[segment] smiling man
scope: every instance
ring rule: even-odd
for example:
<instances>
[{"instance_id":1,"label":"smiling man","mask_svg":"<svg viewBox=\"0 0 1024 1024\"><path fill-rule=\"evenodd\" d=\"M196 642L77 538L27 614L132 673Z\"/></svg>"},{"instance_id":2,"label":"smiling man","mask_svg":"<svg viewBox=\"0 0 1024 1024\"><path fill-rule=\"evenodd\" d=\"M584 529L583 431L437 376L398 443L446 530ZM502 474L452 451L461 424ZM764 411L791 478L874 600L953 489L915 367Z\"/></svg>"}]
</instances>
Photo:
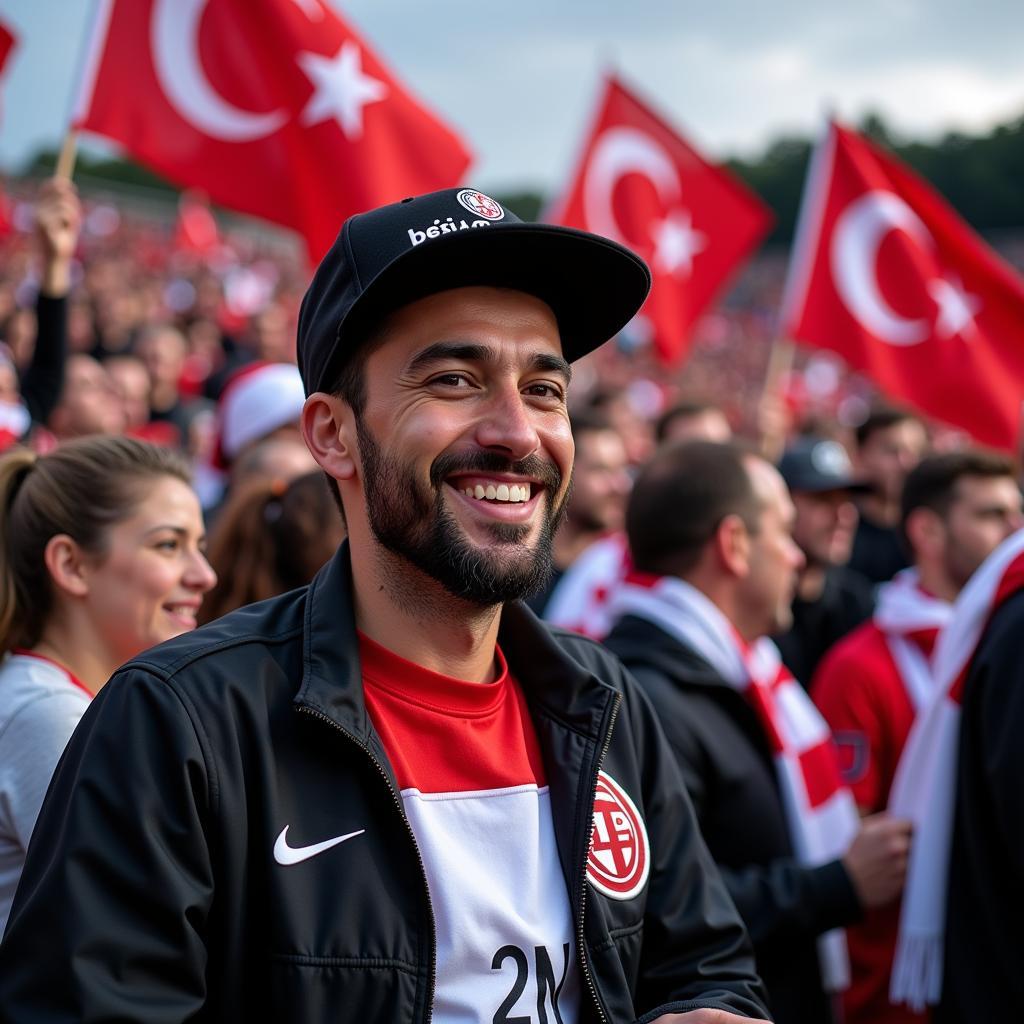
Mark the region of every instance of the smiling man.
<instances>
[{"instance_id":1,"label":"smiling man","mask_svg":"<svg viewBox=\"0 0 1024 1024\"><path fill-rule=\"evenodd\" d=\"M571 361L613 336L643 304L650 278L642 261L608 240L567 229L524 223L481 192L452 189L381 208L350 219L316 273L299 318L298 359L308 395L302 421L307 445L335 488L350 539L309 587L235 613L127 665L105 688L72 741L41 816L0 956L0 1016L5 1020L408 1022L724 1024L766 1013L746 935L700 837L682 781L649 705L619 664L589 640L545 629L518 600L543 584L550 565L552 537L569 495L574 448L565 404Z\"/></svg>"}]
</instances>

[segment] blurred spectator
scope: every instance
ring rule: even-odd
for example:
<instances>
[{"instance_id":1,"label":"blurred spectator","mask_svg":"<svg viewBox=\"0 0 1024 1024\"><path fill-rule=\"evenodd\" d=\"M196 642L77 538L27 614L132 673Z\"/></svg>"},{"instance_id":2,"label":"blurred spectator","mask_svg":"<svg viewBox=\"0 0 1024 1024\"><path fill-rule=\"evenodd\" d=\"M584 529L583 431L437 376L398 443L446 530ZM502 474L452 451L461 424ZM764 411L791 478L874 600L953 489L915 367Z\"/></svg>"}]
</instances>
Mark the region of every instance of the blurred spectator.
<instances>
[{"instance_id":1,"label":"blurred spectator","mask_svg":"<svg viewBox=\"0 0 1024 1024\"><path fill-rule=\"evenodd\" d=\"M865 489L855 477L846 450L836 441L807 436L796 441L783 455L778 467L791 495L796 513L792 536L804 555L804 564L799 572L792 607L792 627L775 638L785 663L799 682L807 688L821 659L832 645L871 616L874 605L873 587L865 577L847 568L858 518L852 495Z\"/></svg>"},{"instance_id":2,"label":"blurred spectator","mask_svg":"<svg viewBox=\"0 0 1024 1024\"><path fill-rule=\"evenodd\" d=\"M572 429L575 451L573 470L573 492L565 516L555 535L553 547L553 571L546 589L527 602L541 616L564 574L588 547L607 534L621 531L624 524L625 505L631 482L625 445L609 419L604 415L591 409L584 409L572 415Z\"/></svg>"},{"instance_id":3,"label":"blurred spectator","mask_svg":"<svg viewBox=\"0 0 1024 1024\"><path fill-rule=\"evenodd\" d=\"M135 343L135 353L142 361L149 375L150 383L149 407L151 421L170 423L176 430L181 445L187 435L190 417L180 391L180 383L184 372L187 353L186 339L180 331L169 325L159 325L146 328Z\"/></svg>"},{"instance_id":4,"label":"blurred spectator","mask_svg":"<svg viewBox=\"0 0 1024 1024\"><path fill-rule=\"evenodd\" d=\"M801 688L785 670L767 635L787 625L801 554L789 534L795 512L782 479L770 463L735 446L695 441L661 448L637 478L627 509L627 531L635 568L612 598L617 622L606 642L646 690L677 756L706 841L750 933L777 1024L821 1024L832 1019L828 992L842 985L846 958L840 936L825 934L858 919L864 907L889 904L900 892L909 842L909 825L880 816L860 822L850 793L841 784L828 729Z\"/></svg>"},{"instance_id":5,"label":"blurred spectator","mask_svg":"<svg viewBox=\"0 0 1024 1024\"><path fill-rule=\"evenodd\" d=\"M1024 889L1021 782L1024 777L1024 661L1021 657L1021 637L1024 632L1024 531L1018 531L998 547L974 574L955 602L950 623L940 632L932 662L935 697L916 722L894 780L890 803L907 809L914 821L915 837L893 973L893 996L922 1006L935 1003L934 1024L980 1024L1016 1018L1024 999L1023 944L1020 937L1021 893Z\"/></svg>"},{"instance_id":6,"label":"blurred spectator","mask_svg":"<svg viewBox=\"0 0 1024 1024\"><path fill-rule=\"evenodd\" d=\"M320 568L335 552L345 535L335 502L322 472L318 468L285 484L279 479L263 478L252 480L238 490L221 511L210 539L210 560L219 580L203 605L201 621L208 622L241 606L270 597L309 583Z\"/></svg>"},{"instance_id":7,"label":"blurred spectator","mask_svg":"<svg viewBox=\"0 0 1024 1024\"><path fill-rule=\"evenodd\" d=\"M720 408L712 403L690 400L676 403L660 415L655 425L655 440L659 445L666 442L694 439L722 442L732 440L732 430L728 418Z\"/></svg>"},{"instance_id":8,"label":"blurred spectator","mask_svg":"<svg viewBox=\"0 0 1024 1024\"><path fill-rule=\"evenodd\" d=\"M146 365L136 356L126 354L108 358L103 364L112 381L121 399L125 416L125 429L131 433L143 428L150 420L150 403L151 381Z\"/></svg>"},{"instance_id":9,"label":"blurred spectator","mask_svg":"<svg viewBox=\"0 0 1024 1024\"><path fill-rule=\"evenodd\" d=\"M841 752L845 780L851 787L862 813L873 813L886 808L895 770L914 720L933 698L934 688L929 663L938 632L952 618L952 602L987 556L1024 522L1021 497L1009 458L976 450L925 457L906 477L902 500L901 529L912 554L913 566L882 587L875 619L856 630L826 656L815 677L812 694L833 731ZM853 983L843 999L847 1024L911 1024L924 1016L889 1004L890 972L898 927L898 908L890 907L867 913L864 921L848 931Z\"/></svg>"},{"instance_id":10,"label":"blurred spectator","mask_svg":"<svg viewBox=\"0 0 1024 1024\"><path fill-rule=\"evenodd\" d=\"M211 463L197 472L197 485L204 508L211 508L221 501L229 481L233 465L255 446L270 438L285 438L301 442L299 419L306 397L298 369L294 365L275 363L253 363L237 372L223 392L218 407L216 440Z\"/></svg>"},{"instance_id":11,"label":"blurred spectator","mask_svg":"<svg viewBox=\"0 0 1024 1024\"><path fill-rule=\"evenodd\" d=\"M900 497L906 475L926 453L929 439L924 424L916 415L905 410L888 406L879 406L872 410L856 431L856 461L859 475L871 486L871 492L862 496L858 505L860 516L849 567L876 583L886 582L909 563L899 537Z\"/></svg>"},{"instance_id":12,"label":"blurred spectator","mask_svg":"<svg viewBox=\"0 0 1024 1024\"><path fill-rule=\"evenodd\" d=\"M270 437L249 448L232 464L230 486L231 493L243 490L254 480L279 481L286 484L298 477L314 471L317 465L305 443L297 438L285 435L280 437Z\"/></svg>"},{"instance_id":13,"label":"blurred spectator","mask_svg":"<svg viewBox=\"0 0 1024 1024\"><path fill-rule=\"evenodd\" d=\"M89 701L119 665L152 646L194 627L201 598L216 580L202 552L204 537L198 501L189 486L187 470L179 455L129 439L103 437L70 442L45 457L20 449L0 458L0 578L0 650L6 655L0 669L0 933L5 927L30 836L55 765Z\"/></svg>"},{"instance_id":14,"label":"blurred spectator","mask_svg":"<svg viewBox=\"0 0 1024 1024\"><path fill-rule=\"evenodd\" d=\"M84 354L73 354L67 360L64 385L60 402L50 415L48 426L58 442L94 434L117 434L123 432L126 424L124 407L119 391L106 369L92 357Z\"/></svg>"},{"instance_id":15,"label":"blurred spectator","mask_svg":"<svg viewBox=\"0 0 1024 1024\"><path fill-rule=\"evenodd\" d=\"M64 384L67 352L67 298L71 281L71 264L81 226L81 207L74 187L68 180L52 178L41 186L35 212L36 234L42 249L43 261L36 302L35 331L28 311L15 311L8 316L4 336L12 354L6 368L8 378L6 394L0 405L0 450L27 436L33 425L45 423L58 404ZM11 378L19 364L25 366L20 381L13 390Z\"/></svg>"}]
</instances>

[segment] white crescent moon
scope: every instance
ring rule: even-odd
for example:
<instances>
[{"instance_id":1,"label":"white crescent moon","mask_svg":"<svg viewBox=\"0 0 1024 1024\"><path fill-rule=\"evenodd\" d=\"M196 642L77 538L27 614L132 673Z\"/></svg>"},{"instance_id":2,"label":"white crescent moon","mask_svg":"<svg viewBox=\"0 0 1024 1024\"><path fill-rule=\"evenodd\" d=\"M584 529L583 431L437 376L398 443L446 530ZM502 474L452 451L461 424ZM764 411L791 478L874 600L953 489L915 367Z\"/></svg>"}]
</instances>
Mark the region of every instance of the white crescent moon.
<instances>
[{"instance_id":1,"label":"white crescent moon","mask_svg":"<svg viewBox=\"0 0 1024 1024\"><path fill-rule=\"evenodd\" d=\"M281 127L289 117L285 110L257 113L242 110L229 103L212 87L203 70L199 54L199 28L203 12L208 0L155 0L150 26L151 44L157 76L166 97L182 118L207 135L228 142L246 142L268 135Z\"/></svg>"},{"instance_id":2,"label":"white crescent moon","mask_svg":"<svg viewBox=\"0 0 1024 1024\"><path fill-rule=\"evenodd\" d=\"M892 192L872 190L851 203L838 218L830 246L830 259L833 278L841 298L850 313L866 330L893 346L911 346L926 340L931 334L928 319L908 319L894 312L882 295L877 283L877 260L880 244L890 230L902 230L923 246L929 246L932 240L927 228L908 205Z\"/></svg>"},{"instance_id":3,"label":"white crescent moon","mask_svg":"<svg viewBox=\"0 0 1024 1024\"><path fill-rule=\"evenodd\" d=\"M654 184L659 196L667 206L680 197L680 184L675 165L664 149L647 134L632 128L614 127L602 134L589 161L584 182L584 212L589 230L621 243L625 241L614 214L612 201L613 191L618 180L627 172L641 173Z\"/></svg>"}]
</instances>

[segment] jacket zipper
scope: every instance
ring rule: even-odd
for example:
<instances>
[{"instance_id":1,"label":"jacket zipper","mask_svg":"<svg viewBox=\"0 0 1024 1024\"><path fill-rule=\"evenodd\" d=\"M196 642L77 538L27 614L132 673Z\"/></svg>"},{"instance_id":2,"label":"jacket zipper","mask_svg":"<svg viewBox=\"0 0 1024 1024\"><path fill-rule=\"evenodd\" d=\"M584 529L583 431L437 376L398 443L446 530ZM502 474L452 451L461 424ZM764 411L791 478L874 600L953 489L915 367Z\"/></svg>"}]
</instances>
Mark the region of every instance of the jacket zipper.
<instances>
[{"instance_id":1,"label":"jacket zipper","mask_svg":"<svg viewBox=\"0 0 1024 1024\"><path fill-rule=\"evenodd\" d=\"M584 933L584 918L587 886L586 879L586 861L582 873L579 905L580 909L577 924L577 946L582 972L602 1024L609 1024L609 1019L601 1004L589 965L586 952ZM604 741L597 758L589 802L592 809L596 795L597 778L610 745L612 732L622 699L621 693L616 692Z\"/></svg>"},{"instance_id":2,"label":"jacket zipper","mask_svg":"<svg viewBox=\"0 0 1024 1024\"><path fill-rule=\"evenodd\" d=\"M385 767L369 748L332 719L322 713L299 704L300 711L325 722L364 752L381 774L398 812L412 842L419 866L424 887L427 894L427 905L431 939L431 966L427 996L426 1017L427 1024L432 1020L432 1014L437 964L436 951L436 926L429 894L429 886L422 856L414 833L399 796L394 787Z\"/></svg>"}]
</instances>

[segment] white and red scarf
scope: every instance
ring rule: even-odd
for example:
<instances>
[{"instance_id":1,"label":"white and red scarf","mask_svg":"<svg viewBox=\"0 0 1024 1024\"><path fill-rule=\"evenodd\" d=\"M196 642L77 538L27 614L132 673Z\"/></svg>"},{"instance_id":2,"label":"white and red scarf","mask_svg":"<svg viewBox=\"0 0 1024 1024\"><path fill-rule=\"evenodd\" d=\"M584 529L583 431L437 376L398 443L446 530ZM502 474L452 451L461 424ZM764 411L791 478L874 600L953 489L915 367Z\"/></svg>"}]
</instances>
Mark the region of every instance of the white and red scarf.
<instances>
[{"instance_id":1,"label":"white and red scarf","mask_svg":"<svg viewBox=\"0 0 1024 1024\"><path fill-rule=\"evenodd\" d=\"M630 568L628 544L624 533L616 532L599 539L585 549L567 570L552 592L543 614L545 621L599 640L604 638L611 630L610 599Z\"/></svg>"},{"instance_id":2,"label":"white and red scarf","mask_svg":"<svg viewBox=\"0 0 1024 1024\"><path fill-rule=\"evenodd\" d=\"M920 714L932 702L934 685L930 664L918 640L925 641L927 651L932 649L939 631L951 622L952 604L934 597L921 588L917 571L911 568L898 573L893 580L879 588L878 599L873 622L883 635L916 713Z\"/></svg>"},{"instance_id":3,"label":"white and red scarf","mask_svg":"<svg viewBox=\"0 0 1024 1024\"><path fill-rule=\"evenodd\" d=\"M796 858L804 866L820 866L844 855L859 828L859 819L852 793L841 783L837 756L828 726L807 695L782 662L777 647L766 637L747 647L725 616L702 592L678 578L629 573L611 600L613 619L630 613L655 625L701 656L728 684L744 694L756 712L772 748L780 793ZM849 966L844 932L838 928L818 938L824 986L831 992L849 987Z\"/></svg>"},{"instance_id":4,"label":"white and red scarf","mask_svg":"<svg viewBox=\"0 0 1024 1024\"><path fill-rule=\"evenodd\" d=\"M975 573L953 605L950 622L940 633L931 661L935 695L924 712L919 713L896 770L888 808L892 814L913 821L914 835L902 905L900 927L890 989L891 1002L904 1003L918 1011L938 1002L941 994L948 870L952 841L962 696L968 671L983 631L1000 603L1024 586L1024 530L1005 540Z\"/></svg>"}]
</instances>

